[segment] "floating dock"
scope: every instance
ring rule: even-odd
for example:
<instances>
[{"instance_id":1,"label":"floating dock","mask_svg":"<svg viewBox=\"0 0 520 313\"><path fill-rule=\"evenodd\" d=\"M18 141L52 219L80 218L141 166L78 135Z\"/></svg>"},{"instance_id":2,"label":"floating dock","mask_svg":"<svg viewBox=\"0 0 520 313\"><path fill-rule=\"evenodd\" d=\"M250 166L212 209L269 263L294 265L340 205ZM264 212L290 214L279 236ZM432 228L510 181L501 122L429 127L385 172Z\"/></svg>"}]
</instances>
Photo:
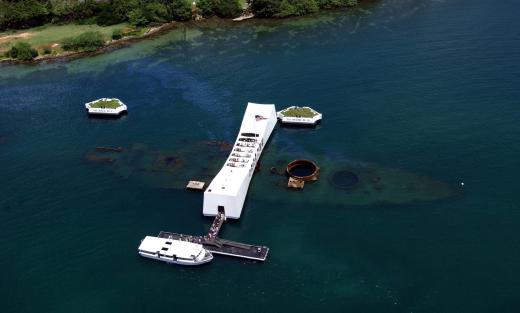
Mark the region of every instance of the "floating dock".
<instances>
[{"instance_id":1,"label":"floating dock","mask_svg":"<svg viewBox=\"0 0 520 313\"><path fill-rule=\"evenodd\" d=\"M215 254L224 255L260 261L265 261L269 252L269 248L265 246L254 245L231 241L219 238L218 235L220 229L226 218L224 212L221 212L216 215L212 225L207 235L203 236L193 236L170 232L161 231L157 237L161 238L185 241L195 243L202 244L205 249Z\"/></svg>"},{"instance_id":2,"label":"floating dock","mask_svg":"<svg viewBox=\"0 0 520 313\"><path fill-rule=\"evenodd\" d=\"M202 191L204 189L205 183L206 182L196 181L189 181L186 187L186 189L191 190L197 190Z\"/></svg>"},{"instance_id":3,"label":"floating dock","mask_svg":"<svg viewBox=\"0 0 520 313\"><path fill-rule=\"evenodd\" d=\"M157 237L187 241L197 243L201 243L205 249L215 254L225 255L230 256L254 260L261 261L265 261L269 252L269 248L265 246L259 246L235 242L218 238L218 237L210 241L206 240L201 236L189 236L176 233L161 231Z\"/></svg>"}]
</instances>

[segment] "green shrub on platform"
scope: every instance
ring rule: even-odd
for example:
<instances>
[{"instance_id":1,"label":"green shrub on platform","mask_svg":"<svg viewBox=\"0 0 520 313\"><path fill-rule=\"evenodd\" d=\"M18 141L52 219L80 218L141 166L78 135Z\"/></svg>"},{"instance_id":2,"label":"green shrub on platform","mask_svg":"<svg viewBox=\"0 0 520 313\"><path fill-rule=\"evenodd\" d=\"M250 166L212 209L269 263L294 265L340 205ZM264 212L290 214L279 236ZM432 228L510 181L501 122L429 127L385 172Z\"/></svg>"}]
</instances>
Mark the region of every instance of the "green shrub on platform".
<instances>
[{"instance_id":1,"label":"green shrub on platform","mask_svg":"<svg viewBox=\"0 0 520 313\"><path fill-rule=\"evenodd\" d=\"M294 117L313 118L317 114L311 110L311 109L303 107L294 107L289 109L288 109L281 112L283 116L290 117Z\"/></svg>"},{"instance_id":2,"label":"green shrub on platform","mask_svg":"<svg viewBox=\"0 0 520 313\"><path fill-rule=\"evenodd\" d=\"M122 105L120 103L120 102L116 100L101 100L94 103L90 104L91 108L100 108L115 109Z\"/></svg>"}]
</instances>

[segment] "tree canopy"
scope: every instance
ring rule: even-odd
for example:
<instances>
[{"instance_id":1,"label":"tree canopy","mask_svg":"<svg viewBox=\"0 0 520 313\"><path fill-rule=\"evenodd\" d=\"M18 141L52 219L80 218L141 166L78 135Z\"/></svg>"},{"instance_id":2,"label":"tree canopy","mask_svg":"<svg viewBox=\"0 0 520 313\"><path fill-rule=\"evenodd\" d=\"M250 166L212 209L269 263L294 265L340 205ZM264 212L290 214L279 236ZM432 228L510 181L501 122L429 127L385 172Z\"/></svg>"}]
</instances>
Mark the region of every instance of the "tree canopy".
<instances>
[{"instance_id":1,"label":"tree canopy","mask_svg":"<svg viewBox=\"0 0 520 313\"><path fill-rule=\"evenodd\" d=\"M326 9L355 6L358 4L358 0L251 0L251 6L252 10L258 17L279 17L296 16L310 14L318 12L321 9Z\"/></svg>"},{"instance_id":2,"label":"tree canopy","mask_svg":"<svg viewBox=\"0 0 520 313\"><path fill-rule=\"evenodd\" d=\"M230 18L238 16L242 13L243 9L240 1L238 0L197 0L197 6L200 14L207 17L215 15L221 17L226 18Z\"/></svg>"},{"instance_id":3,"label":"tree canopy","mask_svg":"<svg viewBox=\"0 0 520 313\"><path fill-rule=\"evenodd\" d=\"M49 22L63 22L96 23L100 25L111 25L126 22L139 26L168 22L173 20L184 21L192 18L192 0L42 0L0 0L0 29L25 28L39 25ZM249 0L253 12L259 17L281 17L303 15L318 12L321 8L325 9L352 6L357 5L358 0ZM214 16L229 18L239 16L243 11L241 0L195 0L196 6L199 14L207 17Z\"/></svg>"}]
</instances>

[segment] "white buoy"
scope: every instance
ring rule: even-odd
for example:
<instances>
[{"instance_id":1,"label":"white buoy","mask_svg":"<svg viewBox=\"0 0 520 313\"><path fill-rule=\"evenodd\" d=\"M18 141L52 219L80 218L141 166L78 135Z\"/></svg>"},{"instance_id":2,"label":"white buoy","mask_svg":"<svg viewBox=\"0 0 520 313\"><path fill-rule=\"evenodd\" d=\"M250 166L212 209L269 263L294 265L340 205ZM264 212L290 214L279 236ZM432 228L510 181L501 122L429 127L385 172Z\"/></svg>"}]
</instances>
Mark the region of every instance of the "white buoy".
<instances>
[{"instance_id":1,"label":"white buoy","mask_svg":"<svg viewBox=\"0 0 520 313\"><path fill-rule=\"evenodd\" d=\"M464 186L464 182L461 182L461 186Z\"/></svg>"}]
</instances>

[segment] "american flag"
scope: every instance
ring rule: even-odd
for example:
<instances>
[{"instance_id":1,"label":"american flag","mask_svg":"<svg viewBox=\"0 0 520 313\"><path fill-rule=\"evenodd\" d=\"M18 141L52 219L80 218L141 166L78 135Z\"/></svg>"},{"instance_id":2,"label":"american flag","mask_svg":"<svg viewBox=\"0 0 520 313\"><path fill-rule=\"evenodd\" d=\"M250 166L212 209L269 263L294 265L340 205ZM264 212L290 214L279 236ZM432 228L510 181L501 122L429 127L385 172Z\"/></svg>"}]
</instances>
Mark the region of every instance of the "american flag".
<instances>
[{"instance_id":1,"label":"american flag","mask_svg":"<svg viewBox=\"0 0 520 313\"><path fill-rule=\"evenodd\" d=\"M257 121L264 120L268 118L261 116L263 115L255 115L256 122Z\"/></svg>"}]
</instances>

